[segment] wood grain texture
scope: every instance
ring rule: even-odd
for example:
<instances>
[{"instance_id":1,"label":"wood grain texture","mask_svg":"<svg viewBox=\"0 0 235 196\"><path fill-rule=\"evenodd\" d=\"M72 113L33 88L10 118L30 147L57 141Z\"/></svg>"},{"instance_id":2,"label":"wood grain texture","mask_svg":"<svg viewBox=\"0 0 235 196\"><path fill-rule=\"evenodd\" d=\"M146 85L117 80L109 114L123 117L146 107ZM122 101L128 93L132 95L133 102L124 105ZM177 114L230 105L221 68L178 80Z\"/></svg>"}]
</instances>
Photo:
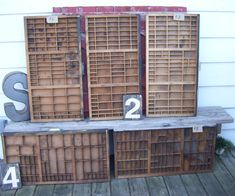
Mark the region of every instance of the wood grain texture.
<instances>
[{"instance_id":1,"label":"wood grain texture","mask_svg":"<svg viewBox=\"0 0 235 196\"><path fill-rule=\"evenodd\" d=\"M54 134L36 135L38 134L28 135L7 136L3 137L6 147L4 151L5 153L5 159L7 163L11 163L18 162L20 166L22 182L24 185L41 184L41 183L46 184L81 182L85 183L94 181L95 182L108 180L110 175L109 164L109 156L108 131L102 131L97 132L78 133L74 132L71 134L64 134L60 132L50 132Z\"/></svg>"},{"instance_id":2,"label":"wood grain texture","mask_svg":"<svg viewBox=\"0 0 235 196\"><path fill-rule=\"evenodd\" d=\"M79 22L80 18L72 16L59 16L57 24L48 24L45 16L40 16L34 17L25 17L25 33L27 69L29 99L31 122L42 122L70 120L79 120L83 118L82 85L82 75L80 35L78 30L80 29ZM61 26L65 29L62 33L61 31ZM56 101L60 98L60 102Z\"/></svg>"},{"instance_id":3,"label":"wood grain texture","mask_svg":"<svg viewBox=\"0 0 235 196\"><path fill-rule=\"evenodd\" d=\"M85 196L90 196L91 194L91 184L74 184L73 193L74 196L78 195Z\"/></svg>"},{"instance_id":4,"label":"wood grain texture","mask_svg":"<svg viewBox=\"0 0 235 196\"><path fill-rule=\"evenodd\" d=\"M226 195L225 191L224 190L216 178L213 173L201 173L203 174L198 174L198 176L206 191L209 196L219 196Z\"/></svg>"},{"instance_id":5,"label":"wood grain texture","mask_svg":"<svg viewBox=\"0 0 235 196\"><path fill-rule=\"evenodd\" d=\"M55 193L60 196L69 195L72 191L74 196L79 195L83 196L100 195L118 195L116 196L129 195L137 196L148 195L154 196L156 195L165 196L178 195L176 196L189 195L191 196L198 195L202 196L207 195L218 195L222 196L226 195L233 196L235 188L234 189L235 178L231 174L229 170L223 160L217 157L216 162L215 168L213 173L196 174L192 174L161 177L153 177L139 178L127 180L112 179L110 184L108 181L107 183L79 184L56 185ZM47 185L37 185L36 190L34 186L27 186L22 189L17 190L18 194L24 196L24 194L37 195L50 196L53 190L53 186ZM0 191L0 195L7 196L14 196L15 190L11 191L3 192ZM228 157L232 156L232 154L227 154ZM70 187L72 186L74 188L66 188L66 186ZM234 149L231 153L235 153ZM61 188L62 185L65 188Z\"/></svg>"},{"instance_id":6,"label":"wood grain texture","mask_svg":"<svg viewBox=\"0 0 235 196\"><path fill-rule=\"evenodd\" d=\"M18 189L15 195L16 196L33 196L36 188L36 186L23 186L22 189Z\"/></svg>"},{"instance_id":7,"label":"wood grain texture","mask_svg":"<svg viewBox=\"0 0 235 196\"><path fill-rule=\"evenodd\" d=\"M139 81L139 58L138 60L139 27L138 16L134 15L96 15L86 16L86 39L88 83L89 105L89 115L90 119L95 120L118 119L123 119L123 95L130 94L138 94L140 86Z\"/></svg>"},{"instance_id":8,"label":"wood grain texture","mask_svg":"<svg viewBox=\"0 0 235 196\"><path fill-rule=\"evenodd\" d=\"M187 192L183 183L180 177L181 176L165 176L164 179L165 182L170 196L188 196Z\"/></svg>"},{"instance_id":9,"label":"wood grain texture","mask_svg":"<svg viewBox=\"0 0 235 196\"><path fill-rule=\"evenodd\" d=\"M3 133L4 134L9 134L19 132L29 133L32 132L44 132L48 133L49 130L55 128L59 128L60 130L67 131L79 130L83 132L90 130L97 130L112 129L115 131L125 131L157 129L184 128L191 127L195 125L213 126L216 124L230 123L233 122L233 118L221 107L199 107L197 116L193 117L182 117L160 118L145 118L140 121L122 120L96 121L60 122L38 123L23 122L15 123L11 123L7 124Z\"/></svg>"},{"instance_id":10,"label":"wood grain texture","mask_svg":"<svg viewBox=\"0 0 235 196\"><path fill-rule=\"evenodd\" d=\"M225 153L219 157L222 161L225 166L228 170L231 175L235 178L235 158L233 156L232 157L230 153Z\"/></svg>"},{"instance_id":11,"label":"wood grain texture","mask_svg":"<svg viewBox=\"0 0 235 196\"><path fill-rule=\"evenodd\" d=\"M235 131L235 123L234 122L232 123L224 124L222 128L223 128L224 132L226 132L226 130L230 130L231 129ZM225 109L228 114L234 119L235 119L235 108L231 107L232 108L227 108ZM235 135L234 137L230 137L232 141L233 140L234 142L235 138Z\"/></svg>"},{"instance_id":12,"label":"wood grain texture","mask_svg":"<svg viewBox=\"0 0 235 196\"><path fill-rule=\"evenodd\" d=\"M169 196L168 191L164 182L164 181L163 177L148 177L150 178L146 178L146 181L148 186L149 192L151 196L157 195L164 196Z\"/></svg>"},{"instance_id":13,"label":"wood grain texture","mask_svg":"<svg viewBox=\"0 0 235 196\"><path fill-rule=\"evenodd\" d=\"M16 0L13 0L12 3L8 3L8 2L4 4L1 10L2 14L10 14L19 13L17 14L24 13L51 13L52 9L53 5L54 6L58 7L64 5L57 2L58 3L49 2L45 0L42 0L41 3L38 3L37 6L31 6L35 4L33 4L27 1L26 1L24 5L23 5ZM207 12L205 11L212 12L231 12L235 11L235 9L232 5L233 1L231 0L227 0L225 5L223 2L219 1L215 4L211 4L211 2L205 2L202 6L196 2L192 1L192 2L179 1L179 5L187 6L189 8L186 10L193 12ZM97 7L94 8L94 6L102 5L104 4L98 4L93 1L87 1L86 5L85 3L80 5L92 6L95 11ZM166 2L161 0L157 5L167 6L172 6L172 2ZM133 6L133 4L130 0L125 3L126 6ZM74 3L72 3L67 5L67 6L71 5L71 8L75 8L78 6L74 6L73 7ZM147 2L142 2L141 5L147 5L148 7L149 3ZM117 3L113 4L109 4L112 5L120 5ZM16 6L12 7L13 2ZM29 11L29 7L31 8Z\"/></svg>"},{"instance_id":14,"label":"wood grain texture","mask_svg":"<svg viewBox=\"0 0 235 196\"><path fill-rule=\"evenodd\" d=\"M61 195L66 196L72 196L73 192L73 184L62 184L60 185L55 185L55 187L53 192L53 196L63 196Z\"/></svg>"},{"instance_id":15,"label":"wood grain texture","mask_svg":"<svg viewBox=\"0 0 235 196\"><path fill-rule=\"evenodd\" d=\"M115 179L114 178L111 182L111 195L114 196L130 196L130 193L128 184L128 180L126 179L119 180Z\"/></svg>"},{"instance_id":16,"label":"wood grain texture","mask_svg":"<svg viewBox=\"0 0 235 196\"><path fill-rule=\"evenodd\" d=\"M173 15L174 14L148 14L146 17L146 90L146 116L152 117L173 116L192 116L196 115L197 107L197 87L198 61L199 27L199 15L191 14L185 14L184 21L175 21ZM189 37L182 36L183 31Z\"/></svg>"},{"instance_id":17,"label":"wood grain texture","mask_svg":"<svg viewBox=\"0 0 235 196\"><path fill-rule=\"evenodd\" d=\"M2 191L0 188L0 195L3 196L14 196L17 190L16 190Z\"/></svg>"},{"instance_id":18,"label":"wood grain texture","mask_svg":"<svg viewBox=\"0 0 235 196\"><path fill-rule=\"evenodd\" d=\"M52 185L39 185L41 186L37 186L35 190L34 196L51 196L53 194L54 188L56 186Z\"/></svg>"},{"instance_id":19,"label":"wood grain texture","mask_svg":"<svg viewBox=\"0 0 235 196\"><path fill-rule=\"evenodd\" d=\"M128 182L129 180L129 185L131 196L149 196L149 193L146 181L145 182L145 178L137 178L135 179L129 179Z\"/></svg>"},{"instance_id":20,"label":"wood grain texture","mask_svg":"<svg viewBox=\"0 0 235 196\"><path fill-rule=\"evenodd\" d=\"M234 148L231 152L232 157L235 158L235 150Z\"/></svg>"},{"instance_id":21,"label":"wood grain texture","mask_svg":"<svg viewBox=\"0 0 235 196\"><path fill-rule=\"evenodd\" d=\"M93 183L92 186L92 196L98 195L101 196L108 196L112 195L110 193L110 186L109 182L104 182L106 183Z\"/></svg>"},{"instance_id":22,"label":"wood grain texture","mask_svg":"<svg viewBox=\"0 0 235 196\"><path fill-rule=\"evenodd\" d=\"M217 158L215 163L214 172L213 172L219 182L220 183L227 194L228 195L230 196L234 196L235 194L235 178L233 178L221 161L221 160Z\"/></svg>"},{"instance_id":23,"label":"wood grain texture","mask_svg":"<svg viewBox=\"0 0 235 196\"><path fill-rule=\"evenodd\" d=\"M195 174L189 174L187 175L181 175L181 178L188 194L191 196L196 196L200 195L201 196L205 196L207 195L201 183L198 178Z\"/></svg>"}]
</instances>

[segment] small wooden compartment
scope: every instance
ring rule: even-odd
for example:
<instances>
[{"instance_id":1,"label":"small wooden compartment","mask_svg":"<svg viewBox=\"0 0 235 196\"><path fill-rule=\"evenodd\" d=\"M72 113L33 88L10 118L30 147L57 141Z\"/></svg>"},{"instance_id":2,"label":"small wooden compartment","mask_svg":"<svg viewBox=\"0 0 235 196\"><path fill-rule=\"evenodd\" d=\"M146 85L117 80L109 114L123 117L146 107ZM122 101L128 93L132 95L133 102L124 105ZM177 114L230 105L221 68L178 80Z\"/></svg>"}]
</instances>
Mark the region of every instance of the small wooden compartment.
<instances>
[{"instance_id":1,"label":"small wooden compartment","mask_svg":"<svg viewBox=\"0 0 235 196\"><path fill-rule=\"evenodd\" d=\"M192 116L196 115L197 105L197 91L198 69L198 57L199 23L199 15L186 15L183 21L174 20L174 14L155 14L146 16L146 105L146 115L150 117L167 116Z\"/></svg>"},{"instance_id":2,"label":"small wooden compartment","mask_svg":"<svg viewBox=\"0 0 235 196\"><path fill-rule=\"evenodd\" d=\"M140 92L139 45L139 20L137 15L100 15L98 16L86 16L87 55L88 82L89 102L89 109L90 119L94 120L117 119L123 119L123 95L130 94L139 94Z\"/></svg>"},{"instance_id":3,"label":"small wooden compartment","mask_svg":"<svg viewBox=\"0 0 235 196\"><path fill-rule=\"evenodd\" d=\"M11 135L3 135L5 154L5 159L7 163L19 163L22 181L24 185L33 184L75 183L93 182L109 180L110 176L109 165L109 142L108 131L94 131L82 132L76 131L54 132L19 133Z\"/></svg>"},{"instance_id":4,"label":"small wooden compartment","mask_svg":"<svg viewBox=\"0 0 235 196\"><path fill-rule=\"evenodd\" d=\"M26 48L28 75L28 80L31 115L31 122L41 122L82 119L83 115L82 81L81 45L80 40L80 18L75 16L58 16L58 22L52 23L47 23L47 17L25 17L25 26Z\"/></svg>"},{"instance_id":5,"label":"small wooden compartment","mask_svg":"<svg viewBox=\"0 0 235 196\"><path fill-rule=\"evenodd\" d=\"M77 96L80 94L81 87L78 84L77 86L65 87L53 87L46 89L42 89L38 88L34 89L31 89L31 98L32 108L31 115L33 115L34 119L34 121L58 121L75 120L80 118L81 116L80 111L82 107L82 101L81 96Z\"/></svg>"},{"instance_id":6,"label":"small wooden compartment","mask_svg":"<svg viewBox=\"0 0 235 196\"><path fill-rule=\"evenodd\" d=\"M212 127L204 127L203 132L197 133L193 133L192 128L167 129L155 130L130 131L114 132L115 160L115 175L119 178L124 178L144 176L169 175L178 174L209 171L212 170L214 160L215 144L217 133L217 126Z\"/></svg>"}]
</instances>

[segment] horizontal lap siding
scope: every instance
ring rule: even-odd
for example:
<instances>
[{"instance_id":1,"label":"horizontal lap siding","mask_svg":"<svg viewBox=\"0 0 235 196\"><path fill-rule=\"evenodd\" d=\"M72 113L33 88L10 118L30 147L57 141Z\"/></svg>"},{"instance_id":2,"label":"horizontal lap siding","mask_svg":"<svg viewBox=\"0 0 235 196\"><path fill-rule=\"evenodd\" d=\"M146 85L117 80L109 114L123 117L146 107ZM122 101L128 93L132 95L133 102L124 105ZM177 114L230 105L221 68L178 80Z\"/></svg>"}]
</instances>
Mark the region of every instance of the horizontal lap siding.
<instances>
[{"instance_id":1,"label":"horizontal lap siding","mask_svg":"<svg viewBox=\"0 0 235 196\"><path fill-rule=\"evenodd\" d=\"M208 38L206 39L200 39L199 47L199 62L228 62L235 61L234 50L235 52L235 38Z\"/></svg>"},{"instance_id":2,"label":"horizontal lap siding","mask_svg":"<svg viewBox=\"0 0 235 196\"><path fill-rule=\"evenodd\" d=\"M233 73L235 73L235 62L230 62L232 63L202 63L200 64L199 79L199 85L200 87L213 86L233 86L235 83L235 77L227 77L229 76Z\"/></svg>"},{"instance_id":3,"label":"horizontal lap siding","mask_svg":"<svg viewBox=\"0 0 235 196\"><path fill-rule=\"evenodd\" d=\"M225 107L228 113L235 117L235 77L233 76L235 72L235 27L229 24L235 19L235 4L233 0L219 1L207 1L202 4L198 4L198 1L191 1L181 0L176 2L172 0L167 2L162 0L155 2L145 2L146 5L159 6L184 6L188 8L188 12L200 14L200 43L199 60L200 64L199 77L199 106L214 105L219 105ZM24 35L23 16L30 15L46 15L52 13L52 7L74 6L78 5L77 0L49 2L46 0L41 0L39 4L28 0L20 1L12 0L1 3L0 12L0 22L1 26L0 37L0 46L1 62L0 66L1 78L1 82L7 72L16 71L26 71L26 61ZM97 1L89 0L84 2L80 2L78 6L102 6L107 5L115 6L129 5L134 6L143 5L143 1L138 0L132 1L123 0L115 2L111 2L107 0ZM235 141L235 135L235 124L223 125L222 135ZM12 101L5 97L1 89L0 96L2 103L0 106L0 116L5 117L3 103ZM16 103L17 108L22 108L22 104Z\"/></svg>"},{"instance_id":4,"label":"horizontal lap siding","mask_svg":"<svg viewBox=\"0 0 235 196\"><path fill-rule=\"evenodd\" d=\"M223 12L218 13L202 12L200 14L200 35L202 38L207 37L209 38L214 37L235 37L235 28L232 27L230 22L235 20L235 12L231 12L227 13ZM229 27L229 31L228 29Z\"/></svg>"},{"instance_id":5,"label":"horizontal lap siding","mask_svg":"<svg viewBox=\"0 0 235 196\"><path fill-rule=\"evenodd\" d=\"M235 94L235 86L228 87L224 86L219 86L217 87L199 87L198 98L198 105L201 106L221 106L225 108L231 107L235 107L235 100L234 102Z\"/></svg>"},{"instance_id":6,"label":"horizontal lap siding","mask_svg":"<svg viewBox=\"0 0 235 196\"><path fill-rule=\"evenodd\" d=\"M25 47L25 43L23 42L7 42L3 43L0 43L1 64L1 68L11 68L26 67L26 58Z\"/></svg>"},{"instance_id":7,"label":"horizontal lap siding","mask_svg":"<svg viewBox=\"0 0 235 196\"><path fill-rule=\"evenodd\" d=\"M218 9L218 5L216 2L216 7L207 10L216 11L221 11L219 12L200 12L200 43L199 60L200 64L199 73L199 86L198 105L201 106L215 105L219 105L225 108L228 113L235 119L235 105L234 101L235 95L235 78L233 75L235 72L235 58L234 54L235 34L235 27L230 24L235 18L234 6L234 2L230 1L226 1L222 7ZM223 124L222 129L221 135L224 137L229 139L235 143L235 123L228 124ZM230 6L230 9L227 7L227 10L225 7Z\"/></svg>"}]
</instances>

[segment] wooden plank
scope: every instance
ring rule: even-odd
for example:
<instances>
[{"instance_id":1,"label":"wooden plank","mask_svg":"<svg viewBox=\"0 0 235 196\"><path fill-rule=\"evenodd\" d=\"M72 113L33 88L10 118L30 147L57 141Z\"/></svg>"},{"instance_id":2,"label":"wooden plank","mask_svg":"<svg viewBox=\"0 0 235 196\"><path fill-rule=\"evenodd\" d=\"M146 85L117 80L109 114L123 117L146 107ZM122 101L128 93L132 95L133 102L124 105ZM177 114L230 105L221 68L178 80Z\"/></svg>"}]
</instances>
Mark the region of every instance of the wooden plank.
<instances>
[{"instance_id":1,"label":"wooden plank","mask_svg":"<svg viewBox=\"0 0 235 196\"><path fill-rule=\"evenodd\" d=\"M174 196L186 196L188 195L185 188L183 183L180 177L181 176L175 175L177 176L167 176L163 177L165 181L167 189L168 189L169 195Z\"/></svg>"},{"instance_id":2,"label":"wooden plank","mask_svg":"<svg viewBox=\"0 0 235 196\"><path fill-rule=\"evenodd\" d=\"M87 78L88 92L88 103L91 103L91 87L90 82L91 84L90 80L90 77ZM85 27L86 37L86 41L84 42L88 43L88 39L89 41L87 34L88 36L88 20L85 20ZM87 69L87 76L90 76L89 62L88 60ZM89 47L87 43L86 45L86 53L88 53L89 49ZM91 104L88 104L89 110L89 111L93 111L92 110ZM90 113L89 116L91 115Z\"/></svg>"},{"instance_id":3,"label":"wooden plank","mask_svg":"<svg viewBox=\"0 0 235 196\"><path fill-rule=\"evenodd\" d=\"M235 150L234 148L231 152L232 157L234 157L235 159Z\"/></svg>"},{"instance_id":4,"label":"wooden plank","mask_svg":"<svg viewBox=\"0 0 235 196\"><path fill-rule=\"evenodd\" d=\"M58 85L51 87L53 86L47 85L45 86L40 86L34 87L36 86L32 87L30 87L34 90L42 90L49 89L47 90L55 89L60 89L69 87L66 85ZM78 84L76 84L71 87L73 88L78 88L82 85Z\"/></svg>"},{"instance_id":5,"label":"wooden plank","mask_svg":"<svg viewBox=\"0 0 235 196\"><path fill-rule=\"evenodd\" d=\"M150 177L146 178L146 180L148 187L150 195L156 195L167 196L169 195L168 192L166 185L165 185L163 177Z\"/></svg>"},{"instance_id":6,"label":"wooden plank","mask_svg":"<svg viewBox=\"0 0 235 196\"><path fill-rule=\"evenodd\" d=\"M91 184L74 184L73 193L74 196L78 195L85 196L90 196L91 194Z\"/></svg>"},{"instance_id":7,"label":"wooden plank","mask_svg":"<svg viewBox=\"0 0 235 196\"><path fill-rule=\"evenodd\" d=\"M128 182L129 180L129 184L130 192L131 196L149 196L149 193L146 181L145 182L145 178L137 178L133 179L129 179Z\"/></svg>"},{"instance_id":8,"label":"wooden plank","mask_svg":"<svg viewBox=\"0 0 235 196\"><path fill-rule=\"evenodd\" d=\"M28 133L40 131L41 132L48 132L52 128L59 128L62 130L66 131L83 130L81 131L90 130L102 130L113 129L114 131L141 130L158 129L183 128L187 128L197 124L202 125L213 125L218 124L229 123L233 122L233 118L221 107L199 107L198 110L198 115L194 117L157 118L144 118L140 121L122 120L102 121L96 122L98 121L89 121L67 122L60 122L38 123L23 122L15 123L11 123L7 124L3 133L12 133L21 132ZM166 124L170 126L165 127Z\"/></svg>"},{"instance_id":9,"label":"wooden plank","mask_svg":"<svg viewBox=\"0 0 235 196\"><path fill-rule=\"evenodd\" d=\"M113 179L111 182L111 192L112 196L130 196L129 188L128 184L128 180L126 179Z\"/></svg>"},{"instance_id":10,"label":"wooden plank","mask_svg":"<svg viewBox=\"0 0 235 196\"><path fill-rule=\"evenodd\" d=\"M103 183L92 183L92 195L106 196L110 196L111 195L110 192L110 186L109 182L105 182Z\"/></svg>"},{"instance_id":11,"label":"wooden plank","mask_svg":"<svg viewBox=\"0 0 235 196\"><path fill-rule=\"evenodd\" d=\"M53 196L62 196L60 195L67 196L72 196L73 192L73 184L62 184L60 185L55 185L55 187L53 192Z\"/></svg>"},{"instance_id":12,"label":"wooden plank","mask_svg":"<svg viewBox=\"0 0 235 196\"><path fill-rule=\"evenodd\" d=\"M107 175L106 175L108 180L112 179L111 178L111 167L114 167L113 163L110 160L110 156L111 148L113 151L112 147L113 149L113 146L111 146L113 142L114 141L110 141L114 139L112 137L110 131L111 130L106 130L106 143L105 141L106 145L106 154L105 154L101 156L106 156L106 161L107 165L106 167ZM102 141L105 139L100 140ZM112 171L115 169L113 168L112 168L113 170ZM98 141L100 141L99 138ZM102 162L101 165L103 164ZM110 138L111 136L111 139ZM111 142L111 145L110 144Z\"/></svg>"},{"instance_id":13,"label":"wooden plank","mask_svg":"<svg viewBox=\"0 0 235 196\"><path fill-rule=\"evenodd\" d=\"M16 190L2 191L0 188L0 195L3 196L14 196L17 190Z\"/></svg>"},{"instance_id":14,"label":"wooden plank","mask_svg":"<svg viewBox=\"0 0 235 196\"><path fill-rule=\"evenodd\" d=\"M198 174L198 176L206 191L209 196L219 196L226 195L226 194L222 187L216 178L213 173L201 173L203 174Z\"/></svg>"},{"instance_id":15,"label":"wooden plank","mask_svg":"<svg viewBox=\"0 0 235 196\"><path fill-rule=\"evenodd\" d=\"M207 195L204 189L197 176L198 175L193 174L189 174L187 175L181 175L181 178L183 182L187 192L188 194L189 192L190 196L196 196L200 195L201 196L205 196Z\"/></svg>"},{"instance_id":16,"label":"wooden plank","mask_svg":"<svg viewBox=\"0 0 235 196\"><path fill-rule=\"evenodd\" d=\"M55 185L37 185L34 195L35 196L51 196L53 194L54 186Z\"/></svg>"},{"instance_id":17,"label":"wooden plank","mask_svg":"<svg viewBox=\"0 0 235 196\"><path fill-rule=\"evenodd\" d=\"M219 157L221 159L225 166L228 170L231 175L235 178L235 158L230 154L225 153Z\"/></svg>"},{"instance_id":18,"label":"wooden plank","mask_svg":"<svg viewBox=\"0 0 235 196\"><path fill-rule=\"evenodd\" d=\"M234 196L235 194L235 178L233 178L221 161L217 156L214 171L215 172L213 172L216 177L220 183L227 194L227 195Z\"/></svg>"},{"instance_id":19,"label":"wooden plank","mask_svg":"<svg viewBox=\"0 0 235 196\"><path fill-rule=\"evenodd\" d=\"M232 129L235 130L235 123L233 122L234 123L223 124L222 129L223 127L223 130L231 129L230 130ZM235 108L226 108L225 110L234 120L235 118ZM233 138L234 142L235 140L235 135L234 133L234 138L229 136L229 137L226 138Z\"/></svg>"},{"instance_id":20,"label":"wooden plank","mask_svg":"<svg viewBox=\"0 0 235 196\"><path fill-rule=\"evenodd\" d=\"M41 165L42 161L42 156L40 150L41 145L40 144L40 136L37 136L36 139L36 150L37 160L36 160L38 165L39 175L39 181L42 182L42 174L43 176L42 171L42 163Z\"/></svg>"},{"instance_id":21,"label":"wooden plank","mask_svg":"<svg viewBox=\"0 0 235 196\"><path fill-rule=\"evenodd\" d=\"M145 77L146 88L145 86L146 90L145 94L146 104L146 114L150 113L149 112L149 107L147 107L149 104L149 95L148 97L149 87L148 83L149 81L149 74L146 73L149 73L149 66L146 66L145 71L146 74L145 75L146 79ZM146 17L146 24L145 29L146 27L146 33L147 33L145 37L146 47L146 57L149 57L149 40L148 36L149 30L149 17ZM149 65L149 58L146 58L146 65Z\"/></svg>"},{"instance_id":22,"label":"wooden plank","mask_svg":"<svg viewBox=\"0 0 235 196\"><path fill-rule=\"evenodd\" d=\"M25 195L29 196L33 196L33 195L35 191L36 186L23 186L22 189L18 189L15 195L16 196L27 196Z\"/></svg>"},{"instance_id":23,"label":"wooden plank","mask_svg":"<svg viewBox=\"0 0 235 196\"><path fill-rule=\"evenodd\" d=\"M24 5L20 4L20 3L13 7L11 3L8 3L8 2L4 4L1 11L2 15L7 14L5 15L14 14L20 14L31 13L29 14L43 13L47 14L52 12L52 7L55 6L51 1L50 4L44 3L38 3L37 6L33 6L30 2L26 1ZM223 2L219 1L215 4L211 4L211 2L204 2L203 6L194 1L186 2L183 1L178 3L181 5L189 7L187 9L187 10L193 12L201 12L199 11L212 13L214 12L218 13L219 12L225 12L225 14L235 11L235 9L232 5L233 1L231 0L227 0L225 5ZM72 3L70 7L60 7L59 8L60 4L57 5L57 9L62 8L60 9L64 11L59 13L72 14L70 13L75 14L79 13L82 14L83 12L87 13L95 13L97 9L98 10L110 12L108 8L102 6L102 8L91 6L95 4L90 3L86 5L88 5L92 7L73 6L74 4L73 5ZM142 10L141 8L135 7L134 7L132 2L130 1L129 1L125 3L125 7L121 6L117 6L115 10L124 12L124 11L137 10ZM166 11L179 11L183 10L185 13L185 8L181 8L183 7L181 6L178 10L176 6L172 8L172 7L163 6L159 8L157 7L159 6L148 6L154 10L163 12ZM143 5L148 5L147 1L140 4ZM171 6L174 4L170 3L170 2L165 5ZM30 10L28 9L31 5L32 7ZM158 5L162 5L160 3L160 1ZM118 4L113 4L116 5Z\"/></svg>"}]
</instances>

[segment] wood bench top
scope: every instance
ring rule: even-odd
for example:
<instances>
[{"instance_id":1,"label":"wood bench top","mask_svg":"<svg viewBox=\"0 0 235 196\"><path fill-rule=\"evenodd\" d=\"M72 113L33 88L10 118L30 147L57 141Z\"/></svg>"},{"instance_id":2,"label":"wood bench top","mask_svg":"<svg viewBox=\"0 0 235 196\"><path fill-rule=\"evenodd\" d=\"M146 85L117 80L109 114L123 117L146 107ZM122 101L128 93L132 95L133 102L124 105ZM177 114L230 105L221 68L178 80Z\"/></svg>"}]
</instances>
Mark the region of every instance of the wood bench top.
<instances>
[{"instance_id":1,"label":"wood bench top","mask_svg":"<svg viewBox=\"0 0 235 196\"><path fill-rule=\"evenodd\" d=\"M52 131L50 132L59 131L91 131L104 130L125 131L148 130L160 129L189 128L199 125L204 126L215 126L216 124L231 123L233 122L233 118L221 107L199 107L198 110L197 116L193 117L172 117L144 118L140 120L117 120L95 121L85 120L81 121L63 122L34 123L28 122L11 122L7 124L2 134L9 134L23 132L21 133L41 132L45 132Z\"/></svg>"}]
</instances>

